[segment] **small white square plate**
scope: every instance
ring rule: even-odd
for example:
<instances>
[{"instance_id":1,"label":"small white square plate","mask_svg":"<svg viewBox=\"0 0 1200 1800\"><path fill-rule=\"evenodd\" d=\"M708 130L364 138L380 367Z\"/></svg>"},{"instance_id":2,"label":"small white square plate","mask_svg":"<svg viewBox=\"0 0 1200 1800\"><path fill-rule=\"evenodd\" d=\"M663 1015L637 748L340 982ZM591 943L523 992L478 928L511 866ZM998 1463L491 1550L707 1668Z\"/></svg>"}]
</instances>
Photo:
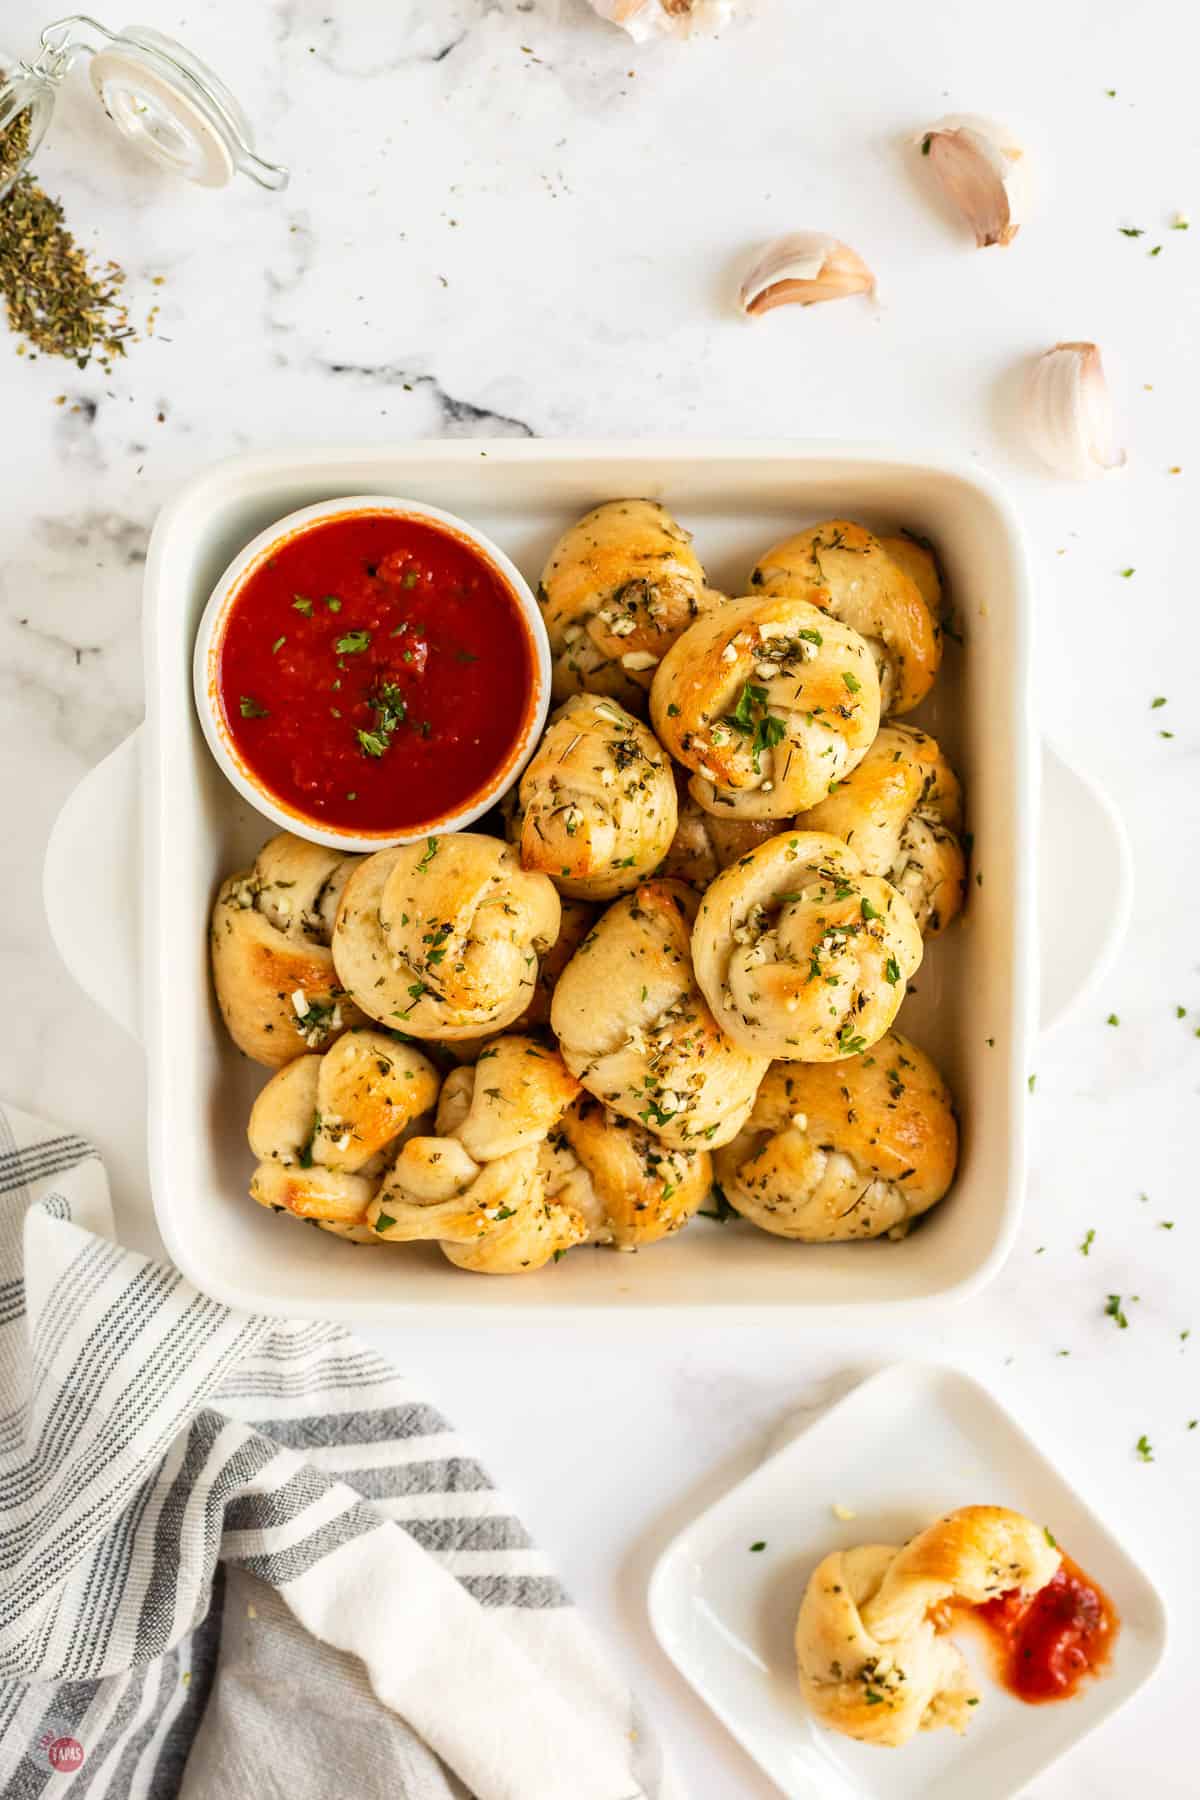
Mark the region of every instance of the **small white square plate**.
<instances>
[{"instance_id":1,"label":"small white square plate","mask_svg":"<svg viewBox=\"0 0 1200 1800\"><path fill-rule=\"evenodd\" d=\"M1012 1800L1027 1784L1129 1699L1154 1673L1166 1646L1166 1615L1160 1595L1074 1488L986 1390L956 1369L901 1363L868 1379L682 1531L657 1562L649 1587L650 1616L659 1642L691 1685L791 1800ZM980 1669L984 1699L963 1738L946 1729L923 1734L901 1750L862 1745L822 1729L808 1717L795 1682L792 1637L803 1588L814 1565L831 1549L872 1542L900 1543L944 1512L971 1503L1007 1505L1046 1523L1076 1562L1107 1591L1122 1625L1107 1673L1065 1702L1031 1707L1011 1697ZM966 1633L958 1641L968 1659L980 1654ZM855 1510L853 1522L838 1521L833 1505Z\"/></svg>"}]
</instances>

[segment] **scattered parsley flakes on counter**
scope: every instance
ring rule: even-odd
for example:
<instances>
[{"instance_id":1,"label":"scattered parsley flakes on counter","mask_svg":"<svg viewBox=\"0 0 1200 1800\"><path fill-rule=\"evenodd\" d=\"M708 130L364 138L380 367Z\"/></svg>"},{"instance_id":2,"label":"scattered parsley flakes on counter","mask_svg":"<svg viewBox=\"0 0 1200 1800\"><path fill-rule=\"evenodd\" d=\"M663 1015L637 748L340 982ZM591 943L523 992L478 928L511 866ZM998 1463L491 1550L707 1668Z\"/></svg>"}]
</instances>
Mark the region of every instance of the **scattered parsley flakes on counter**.
<instances>
[{"instance_id":1,"label":"scattered parsley flakes on counter","mask_svg":"<svg viewBox=\"0 0 1200 1800\"><path fill-rule=\"evenodd\" d=\"M1036 1072L1030 1074L1027 1083L1028 1091L1031 1095L1035 1092L1037 1077Z\"/></svg>"},{"instance_id":2,"label":"scattered parsley flakes on counter","mask_svg":"<svg viewBox=\"0 0 1200 1800\"><path fill-rule=\"evenodd\" d=\"M1154 1461L1153 1450L1147 1436L1143 1433L1136 1442L1135 1449L1137 1455L1141 1461L1149 1463Z\"/></svg>"},{"instance_id":3,"label":"scattered parsley flakes on counter","mask_svg":"<svg viewBox=\"0 0 1200 1800\"><path fill-rule=\"evenodd\" d=\"M1175 1010L1175 1015L1176 1019L1183 1019L1186 1015L1186 1008L1181 1005L1176 1005Z\"/></svg>"},{"instance_id":4,"label":"scattered parsley flakes on counter","mask_svg":"<svg viewBox=\"0 0 1200 1800\"><path fill-rule=\"evenodd\" d=\"M1094 1228L1089 1228L1086 1232L1084 1238L1078 1247L1081 1254L1086 1256L1090 1254L1091 1245L1095 1241L1096 1233Z\"/></svg>"},{"instance_id":5,"label":"scattered parsley flakes on counter","mask_svg":"<svg viewBox=\"0 0 1200 1800\"><path fill-rule=\"evenodd\" d=\"M749 1546L750 1551L754 1553L761 1552L766 1548L766 1540L758 1540Z\"/></svg>"},{"instance_id":6,"label":"scattered parsley flakes on counter","mask_svg":"<svg viewBox=\"0 0 1200 1800\"><path fill-rule=\"evenodd\" d=\"M1152 699L1151 706L1152 710L1160 708L1168 703L1166 696L1157 696Z\"/></svg>"},{"instance_id":7,"label":"scattered parsley flakes on counter","mask_svg":"<svg viewBox=\"0 0 1200 1800\"><path fill-rule=\"evenodd\" d=\"M1138 238L1145 234L1143 228L1117 227L1121 234L1131 238Z\"/></svg>"},{"instance_id":8,"label":"scattered parsley flakes on counter","mask_svg":"<svg viewBox=\"0 0 1200 1800\"><path fill-rule=\"evenodd\" d=\"M1110 1012L1106 1019L1106 1024L1111 1027L1118 1027L1120 1023L1119 1015Z\"/></svg>"},{"instance_id":9,"label":"scattered parsley flakes on counter","mask_svg":"<svg viewBox=\"0 0 1200 1800\"><path fill-rule=\"evenodd\" d=\"M1130 579L1136 572L1134 567L1128 567L1118 571L1122 579Z\"/></svg>"},{"instance_id":10,"label":"scattered parsley flakes on counter","mask_svg":"<svg viewBox=\"0 0 1200 1800\"><path fill-rule=\"evenodd\" d=\"M1158 1222L1160 1229L1169 1230L1173 1230L1175 1222L1162 1220Z\"/></svg>"},{"instance_id":11,"label":"scattered parsley flakes on counter","mask_svg":"<svg viewBox=\"0 0 1200 1800\"><path fill-rule=\"evenodd\" d=\"M1167 730L1160 730L1158 735L1164 739L1172 739L1175 735L1173 731Z\"/></svg>"},{"instance_id":12,"label":"scattered parsley flakes on counter","mask_svg":"<svg viewBox=\"0 0 1200 1800\"><path fill-rule=\"evenodd\" d=\"M1120 1329L1128 1329L1128 1320L1122 1308L1120 1294L1110 1293L1104 1311L1106 1316L1114 1319Z\"/></svg>"},{"instance_id":13,"label":"scattered parsley flakes on counter","mask_svg":"<svg viewBox=\"0 0 1200 1800\"><path fill-rule=\"evenodd\" d=\"M1160 244L1150 249L1147 254L1151 257L1156 257L1161 254L1162 249L1162 245Z\"/></svg>"},{"instance_id":14,"label":"scattered parsley flakes on counter","mask_svg":"<svg viewBox=\"0 0 1200 1800\"><path fill-rule=\"evenodd\" d=\"M1177 230L1189 230L1190 222L1186 215L1177 210L1170 229Z\"/></svg>"}]
</instances>

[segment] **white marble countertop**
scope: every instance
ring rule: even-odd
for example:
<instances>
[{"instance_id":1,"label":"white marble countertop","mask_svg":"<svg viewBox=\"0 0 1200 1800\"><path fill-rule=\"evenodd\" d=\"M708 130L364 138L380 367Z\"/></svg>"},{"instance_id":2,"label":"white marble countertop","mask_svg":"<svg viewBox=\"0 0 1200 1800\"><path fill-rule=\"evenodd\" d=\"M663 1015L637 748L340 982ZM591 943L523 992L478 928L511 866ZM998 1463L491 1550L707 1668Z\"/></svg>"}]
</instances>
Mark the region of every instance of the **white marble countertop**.
<instances>
[{"instance_id":1,"label":"white marble countertop","mask_svg":"<svg viewBox=\"0 0 1200 1800\"><path fill-rule=\"evenodd\" d=\"M84 75L76 74L40 168L79 231L126 266L136 315L160 305L157 329L110 378L48 361L6 363L0 553L0 782L5 797L2 1094L91 1135L108 1160L126 1236L151 1248L141 1052L76 991L48 942L39 873L50 822L75 783L140 717L139 567L154 512L183 477L236 449L302 440L363 443L440 434L832 436L934 445L974 456L1007 480L1023 511L1041 578L1037 696L1046 726L1122 808L1138 859L1133 930L1104 990L1038 1051L1027 1219L1009 1264L981 1299L906 1327L818 1334L781 1323L735 1331L710 1319L581 1324L565 1336L515 1329L487 1347L456 1331L375 1335L400 1362L421 1365L629 1667L699 1797L763 1799L773 1791L655 1650L643 1598L650 1563L676 1526L753 1461L788 1412L817 1408L871 1364L904 1355L945 1355L969 1367L1048 1433L1173 1602L1172 1658L1150 1691L1035 1788L1040 1800L1123 1800L1132 1784L1165 1800L1196 1793L1187 1694L1196 1658L1200 1317L1194 1173L1185 1149L1200 1071L1200 983L1194 903L1200 863L1195 675L1200 623L1185 546L1199 485L1200 231L1169 227L1200 195L1192 127L1198 25L1181 10L1135 31L1127 8L1017 0L1000 13L954 6L807 8L777 0L719 43L640 51L573 0L445 0L441 3L143 0L138 17L183 38L230 80L257 122L261 147L294 170L287 194L194 191L155 175L104 135ZM1044 160L1040 206L1012 250L974 254L932 198L904 137L952 107L1010 116ZM1104 345L1132 461L1112 481L1078 489L1038 475L1013 438L1013 397L1022 361L1057 340L1087 337ZM729 312L730 274L759 239L808 226L844 235L878 270L882 302L788 311L748 327ZM0 0L0 47L29 49L28 0ZM1102 1310L1112 1290L1140 1295L1122 1332ZM1093 905L1090 871L1081 867L1063 908Z\"/></svg>"}]
</instances>

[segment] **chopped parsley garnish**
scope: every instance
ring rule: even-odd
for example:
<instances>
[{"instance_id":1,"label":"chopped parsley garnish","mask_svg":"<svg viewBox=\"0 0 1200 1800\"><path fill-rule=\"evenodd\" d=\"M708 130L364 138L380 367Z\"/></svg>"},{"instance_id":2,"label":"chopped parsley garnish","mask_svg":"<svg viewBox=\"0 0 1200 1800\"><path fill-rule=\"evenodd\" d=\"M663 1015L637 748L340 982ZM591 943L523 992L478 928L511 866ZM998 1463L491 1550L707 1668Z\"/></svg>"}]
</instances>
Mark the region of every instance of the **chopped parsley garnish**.
<instances>
[{"instance_id":1,"label":"chopped parsley garnish","mask_svg":"<svg viewBox=\"0 0 1200 1800\"><path fill-rule=\"evenodd\" d=\"M330 595L323 596L323 603L329 611L335 614L339 613L342 608L342 600L336 596Z\"/></svg>"},{"instance_id":2,"label":"chopped parsley garnish","mask_svg":"<svg viewBox=\"0 0 1200 1800\"><path fill-rule=\"evenodd\" d=\"M735 1208L730 1205L720 1185L714 1181L710 1191L710 1197L714 1203L713 1209L700 1208L699 1215L716 1221L723 1224L738 1216Z\"/></svg>"},{"instance_id":3,"label":"chopped parsley garnish","mask_svg":"<svg viewBox=\"0 0 1200 1800\"><path fill-rule=\"evenodd\" d=\"M857 677L852 673L845 670L842 674L842 680L847 689L852 693L858 693L861 689L861 684Z\"/></svg>"},{"instance_id":4,"label":"chopped parsley garnish","mask_svg":"<svg viewBox=\"0 0 1200 1800\"><path fill-rule=\"evenodd\" d=\"M268 709L252 697L243 695L240 699L240 712L242 717L248 719L269 717Z\"/></svg>"},{"instance_id":5,"label":"chopped parsley garnish","mask_svg":"<svg viewBox=\"0 0 1200 1800\"><path fill-rule=\"evenodd\" d=\"M846 1055L857 1055L866 1049L866 1038L860 1035L855 1035L853 1023L849 1021L840 1028L837 1041L840 1050Z\"/></svg>"},{"instance_id":6,"label":"chopped parsley garnish","mask_svg":"<svg viewBox=\"0 0 1200 1800\"><path fill-rule=\"evenodd\" d=\"M1108 1295L1105 1310L1105 1316L1113 1318L1121 1329L1128 1329L1128 1320L1123 1310L1119 1294L1113 1293Z\"/></svg>"},{"instance_id":7,"label":"chopped parsley garnish","mask_svg":"<svg viewBox=\"0 0 1200 1800\"><path fill-rule=\"evenodd\" d=\"M901 972L895 956L889 956L885 968L885 976L889 984L894 985L898 984L901 978Z\"/></svg>"},{"instance_id":8,"label":"chopped parsley garnish","mask_svg":"<svg viewBox=\"0 0 1200 1800\"><path fill-rule=\"evenodd\" d=\"M425 872L430 866L439 849L439 840L435 835L426 839L427 849L416 866L416 872L421 873Z\"/></svg>"},{"instance_id":9,"label":"chopped parsley garnish","mask_svg":"<svg viewBox=\"0 0 1200 1800\"><path fill-rule=\"evenodd\" d=\"M362 653L369 647L371 640L371 633L367 630L355 630L345 634L336 640L335 648L339 655L356 654Z\"/></svg>"},{"instance_id":10,"label":"chopped parsley garnish","mask_svg":"<svg viewBox=\"0 0 1200 1800\"><path fill-rule=\"evenodd\" d=\"M1037 1077L1036 1073L1032 1073L1028 1078L1027 1085L1030 1094L1035 1092Z\"/></svg>"},{"instance_id":11,"label":"chopped parsley garnish","mask_svg":"<svg viewBox=\"0 0 1200 1800\"><path fill-rule=\"evenodd\" d=\"M782 742L786 734L784 722L770 713L767 689L759 684L745 682L732 713L724 715L723 722L749 740L754 772L760 773L760 755L763 750L772 749Z\"/></svg>"},{"instance_id":12,"label":"chopped parsley garnish","mask_svg":"<svg viewBox=\"0 0 1200 1800\"><path fill-rule=\"evenodd\" d=\"M1086 1256L1090 1254L1091 1245L1095 1241L1096 1233L1094 1228L1088 1228L1083 1239L1078 1247L1081 1254Z\"/></svg>"},{"instance_id":13,"label":"chopped parsley garnish","mask_svg":"<svg viewBox=\"0 0 1200 1800\"><path fill-rule=\"evenodd\" d=\"M292 603L293 609L310 618L313 612L313 604L312 600L300 595L295 595Z\"/></svg>"},{"instance_id":14,"label":"chopped parsley garnish","mask_svg":"<svg viewBox=\"0 0 1200 1800\"><path fill-rule=\"evenodd\" d=\"M276 654L286 641L286 635L279 635L272 645L272 654Z\"/></svg>"},{"instance_id":15,"label":"chopped parsley garnish","mask_svg":"<svg viewBox=\"0 0 1200 1800\"><path fill-rule=\"evenodd\" d=\"M877 919L881 916L877 910L867 897L863 896L860 903L862 916L865 921L869 921L873 919Z\"/></svg>"},{"instance_id":16,"label":"chopped parsley garnish","mask_svg":"<svg viewBox=\"0 0 1200 1800\"><path fill-rule=\"evenodd\" d=\"M1136 238L1145 235L1144 228L1118 227L1121 234L1131 238Z\"/></svg>"},{"instance_id":17,"label":"chopped parsley garnish","mask_svg":"<svg viewBox=\"0 0 1200 1800\"><path fill-rule=\"evenodd\" d=\"M749 1546L750 1551L754 1553L763 1551L766 1547L766 1540L758 1540Z\"/></svg>"},{"instance_id":18,"label":"chopped parsley garnish","mask_svg":"<svg viewBox=\"0 0 1200 1800\"><path fill-rule=\"evenodd\" d=\"M380 732L369 732L361 728L356 731L357 741L366 756L377 758L383 756L389 746L389 739Z\"/></svg>"},{"instance_id":19,"label":"chopped parsley garnish","mask_svg":"<svg viewBox=\"0 0 1200 1800\"><path fill-rule=\"evenodd\" d=\"M1135 573L1135 567L1127 567L1118 572L1123 579L1130 579Z\"/></svg>"},{"instance_id":20,"label":"chopped parsley garnish","mask_svg":"<svg viewBox=\"0 0 1200 1800\"><path fill-rule=\"evenodd\" d=\"M1157 709L1167 704L1167 697L1163 696L1153 697L1151 704L1151 710Z\"/></svg>"},{"instance_id":21,"label":"chopped parsley garnish","mask_svg":"<svg viewBox=\"0 0 1200 1800\"><path fill-rule=\"evenodd\" d=\"M381 1211L376 1218L373 1229L379 1232L395 1227L396 1221L394 1217Z\"/></svg>"},{"instance_id":22,"label":"chopped parsley garnish","mask_svg":"<svg viewBox=\"0 0 1200 1800\"><path fill-rule=\"evenodd\" d=\"M1046 1543L1053 1548L1058 1548L1057 1541L1053 1534L1048 1527L1044 1527L1044 1535Z\"/></svg>"},{"instance_id":23,"label":"chopped parsley garnish","mask_svg":"<svg viewBox=\"0 0 1200 1800\"><path fill-rule=\"evenodd\" d=\"M1154 1457L1152 1447L1145 1433L1143 1433L1136 1442L1135 1450L1138 1457L1142 1462L1154 1462Z\"/></svg>"},{"instance_id":24,"label":"chopped parsley garnish","mask_svg":"<svg viewBox=\"0 0 1200 1800\"><path fill-rule=\"evenodd\" d=\"M1119 1015L1110 1012L1106 1019L1106 1024L1112 1027L1118 1027L1120 1023Z\"/></svg>"}]
</instances>

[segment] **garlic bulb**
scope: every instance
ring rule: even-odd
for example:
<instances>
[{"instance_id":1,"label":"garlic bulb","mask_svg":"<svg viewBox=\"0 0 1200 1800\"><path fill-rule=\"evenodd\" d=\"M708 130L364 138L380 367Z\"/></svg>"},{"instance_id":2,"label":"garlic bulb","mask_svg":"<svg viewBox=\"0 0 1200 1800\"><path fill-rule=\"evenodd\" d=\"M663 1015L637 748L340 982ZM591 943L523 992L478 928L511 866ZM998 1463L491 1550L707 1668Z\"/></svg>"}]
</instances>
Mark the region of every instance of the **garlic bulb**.
<instances>
[{"instance_id":1,"label":"garlic bulb","mask_svg":"<svg viewBox=\"0 0 1200 1800\"><path fill-rule=\"evenodd\" d=\"M1111 401L1098 346L1087 342L1063 342L1041 356L1030 370L1026 394L1026 421L1029 440L1037 453L1054 471L1073 479L1088 479L1125 464L1125 453L1115 448Z\"/></svg>"},{"instance_id":2,"label":"garlic bulb","mask_svg":"<svg viewBox=\"0 0 1200 1800\"><path fill-rule=\"evenodd\" d=\"M620 26L638 43L669 36L684 37L695 31L715 32L727 23L733 15L737 0L589 0L589 4L599 16Z\"/></svg>"},{"instance_id":3,"label":"garlic bulb","mask_svg":"<svg viewBox=\"0 0 1200 1800\"><path fill-rule=\"evenodd\" d=\"M992 120L975 115L949 115L927 129L917 138L940 184L973 229L977 247L1010 244L1028 211L1028 166L1023 149L1014 141L1012 133Z\"/></svg>"},{"instance_id":4,"label":"garlic bulb","mask_svg":"<svg viewBox=\"0 0 1200 1800\"><path fill-rule=\"evenodd\" d=\"M757 316L783 304L808 305L875 291L875 279L870 269L851 248L825 233L803 232L782 236L765 246L741 282L739 305L748 316Z\"/></svg>"}]
</instances>

